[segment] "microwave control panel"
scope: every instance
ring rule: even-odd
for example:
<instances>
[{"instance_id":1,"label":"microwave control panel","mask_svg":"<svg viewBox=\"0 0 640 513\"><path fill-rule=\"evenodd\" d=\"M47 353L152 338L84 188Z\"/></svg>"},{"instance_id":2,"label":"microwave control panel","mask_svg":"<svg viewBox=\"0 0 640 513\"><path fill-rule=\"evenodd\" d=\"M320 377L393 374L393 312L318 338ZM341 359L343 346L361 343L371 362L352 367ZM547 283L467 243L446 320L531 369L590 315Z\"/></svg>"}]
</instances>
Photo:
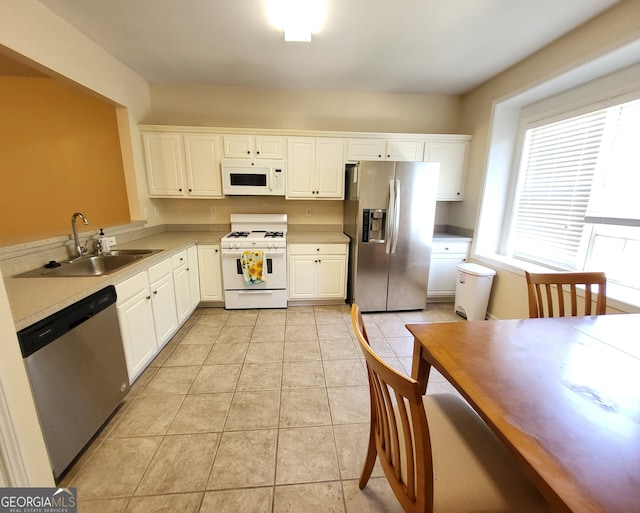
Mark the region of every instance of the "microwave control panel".
<instances>
[{"instance_id":1,"label":"microwave control panel","mask_svg":"<svg viewBox=\"0 0 640 513\"><path fill-rule=\"evenodd\" d=\"M275 190L282 190L284 189L283 178L283 170L279 168L275 168L273 176L274 176L274 182L273 186Z\"/></svg>"}]
</instances>

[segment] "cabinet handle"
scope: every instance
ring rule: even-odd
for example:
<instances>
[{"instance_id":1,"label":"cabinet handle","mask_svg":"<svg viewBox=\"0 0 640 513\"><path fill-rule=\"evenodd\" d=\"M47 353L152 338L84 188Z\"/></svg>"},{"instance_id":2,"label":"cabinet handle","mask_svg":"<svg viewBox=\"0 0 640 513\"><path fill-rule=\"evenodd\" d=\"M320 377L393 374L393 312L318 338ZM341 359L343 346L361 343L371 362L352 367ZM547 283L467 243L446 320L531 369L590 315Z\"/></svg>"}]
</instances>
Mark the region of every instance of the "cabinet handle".
<instances>
[{"instance_id":1,"label":"cabinet handle","mask_svg":"<svg viewBox=\"0 0 640 513\"><path fill-rule=\"evenodd\" d=\"M188 189L189 192L193 192L192 191L191 187L190 189Z\"/></svg>"},{"instance_id":2,"label":"cabinet handle","mask_svg":"<svg viewBox=\"0 0 640 513\"><path fill-rule=\"evenodd\" d=\"M380 158L383 156L380 154L377 156Z\"/></svg>"},{"instance_id":3,"label":"cabinet handle","mask_svg":"<svg viewBox=\"0 0 640 513\"><path fill-rule=\"evenodd\" d=\"M179 188L179 191L182 192L182 188Z\"/></svg>"},{"instance_id":4,"label":"cabinet handle","mask_svg":"<svg viewBox=\"0 0 640 513\"><path fill-rule=\"evenodd\" d=\"M260 151L257 151L256 154L259 155L260 155Z\"/></svg>"},{"instance_id":5,"label":"cabinet handle","mask_svg":"<svg viewBox=\"0 0 640 513\"><path fill-rule=\"evenodd\" d=\"M215 249L215 252L218 253L218 249Z\"/></svg>"},{"instance_id":6,"label":"cabinet handle","mask_svg":"<svg viewBox=\"0 0 640 513\"><path fill-rule=\"evenodd\" d=\"M190 268L186 268L186 271L190 271Z\"/></svg>"},{"instance_id":7,"label":"cabinet handle","mask_svg":"<svg viewBox=\"0 0 640 513\"><path fill-rule=\"evenodd\" d=\"M390 154L389 155L388 153L387 158L390 158Z\"/></svg>"},{"instance_id":8,"label":"cabinet handle","mask_svg":"<svg viewBox=\"0 0 640 513\"><path fill-rule=\"evenodd\" d=\"M156 290L152 292L154 293L152 294L157 295L158 291Z\"/></svg>"},{"instance_id":9,"label":"cabinet handle","mask_svg":"<svg viewBox=\"0 0 640 513\"><path fill-rule=\"evenodd\" d=\"M250 150L249 151L248 149L247 154L250 155Z\"/></svg>"},{"instance_id":10,"label":"cabinet handle","mask_svg":"<svg viewBox=\"0 0 640 513\"><path fill-rule=\"evenodd\" d=\"M151 298L150 294L149 296L146 296L147 301L148 300L152 299Z\"/></svg>"}]
</instances>

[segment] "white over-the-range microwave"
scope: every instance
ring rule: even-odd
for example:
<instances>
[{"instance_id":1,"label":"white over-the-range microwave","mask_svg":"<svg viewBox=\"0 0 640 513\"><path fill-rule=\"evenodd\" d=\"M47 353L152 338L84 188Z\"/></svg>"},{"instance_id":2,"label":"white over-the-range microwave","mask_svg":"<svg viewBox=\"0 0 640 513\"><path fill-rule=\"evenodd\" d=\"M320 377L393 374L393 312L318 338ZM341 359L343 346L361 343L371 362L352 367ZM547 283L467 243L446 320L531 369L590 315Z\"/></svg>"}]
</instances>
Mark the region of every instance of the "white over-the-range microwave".
<instances>
[{"instance_id":1,"label":"white over-the-range microwave","mask_svg":"<svg viewBox=\"0 0 640 513\"><path fill-rule=\"evenodd\" d=\"M223 159L221 163L223 190L224 195L268 195L285 196L285 164L283 160L241 159Z\"/></svg>"}]
</instances>

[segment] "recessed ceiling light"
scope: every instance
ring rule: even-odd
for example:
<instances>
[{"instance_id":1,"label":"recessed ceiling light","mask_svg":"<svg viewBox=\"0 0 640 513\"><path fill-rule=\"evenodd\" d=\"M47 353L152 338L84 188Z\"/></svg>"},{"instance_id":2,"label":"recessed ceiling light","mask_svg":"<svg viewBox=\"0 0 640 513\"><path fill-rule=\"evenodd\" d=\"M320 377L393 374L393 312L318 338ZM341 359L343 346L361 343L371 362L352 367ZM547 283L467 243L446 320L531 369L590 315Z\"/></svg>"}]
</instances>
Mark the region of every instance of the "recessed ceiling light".
<instances>
[{"instance_id":1,"label":"recessed ceiling light","mask_svg":"<svg viewBox=\"0 0 640 513\"><path fill-rule=\"evenodd\" d=\"M307 42L311 41L311 34L316 33L320 30L324 23L326 10L326 0L265 0L266 7L268 16L271 24L277 28L284 31L284 37L285 41L300 41Z\"/></svg>"}]
</instances>

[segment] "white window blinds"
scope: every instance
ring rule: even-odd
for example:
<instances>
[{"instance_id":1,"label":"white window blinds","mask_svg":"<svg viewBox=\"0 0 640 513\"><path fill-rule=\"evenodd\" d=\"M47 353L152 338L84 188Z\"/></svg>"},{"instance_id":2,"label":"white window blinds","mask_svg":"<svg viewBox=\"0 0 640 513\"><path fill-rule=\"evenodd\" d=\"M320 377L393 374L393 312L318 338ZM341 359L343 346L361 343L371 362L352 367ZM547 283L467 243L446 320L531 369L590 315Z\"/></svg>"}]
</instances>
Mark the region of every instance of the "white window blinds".
<instances>
[{"instance_id":1,"label":"white window blinds","mask_svg":"<svg viewBox=\"0 0 640 513\"><path fill-rule=\"evenodd\" d=\"M558 268L574 270L580 266L581 254L585 250L584 232L585 228L584 219L588 206L599 158L599 153L604 134L607 110L598 111L531 129L526 132L519 176L520 176L510 243L510 251L513 256Z\"/></svg>"}]
</instances>

